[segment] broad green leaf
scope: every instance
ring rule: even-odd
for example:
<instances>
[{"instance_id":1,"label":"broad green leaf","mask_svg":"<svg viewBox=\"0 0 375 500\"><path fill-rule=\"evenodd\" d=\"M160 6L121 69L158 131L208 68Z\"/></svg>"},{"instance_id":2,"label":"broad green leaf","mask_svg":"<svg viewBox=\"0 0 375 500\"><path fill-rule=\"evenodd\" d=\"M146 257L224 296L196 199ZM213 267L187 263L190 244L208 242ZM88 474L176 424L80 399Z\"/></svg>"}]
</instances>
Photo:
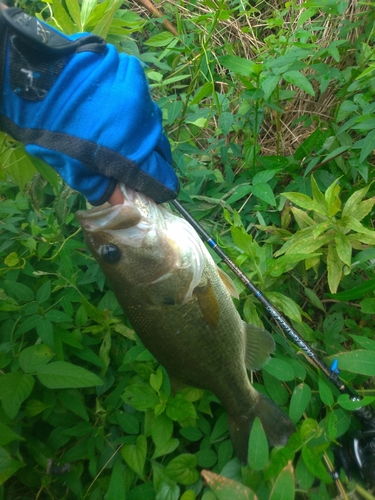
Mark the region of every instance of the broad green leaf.
<instances>
[{"instance_id":1,"label":"broad green leaf","mask_svg":"<svg viewBox=\"0 0 375 500\"><path fill-rule=\"evenodd\" d=\"M103 384L103 382L98 376L82 367L63 361L56 361L40 368L37 372L37 377L42 384L46 387L52 389L78 388L99 386Z\"/></svg>"},{"instance_id":2,"label":"broad green leaf","mask_svg":"<svg viewBox=\"0 0 375 500\"><path fill-rule=\"evenodd\" d=\"M163 372L159 369L157 369L156 373L152 373L150 376L150 386L157 392L159 392L160 389L163 381Z\"/></svg>"},{"instance_id":3,"label":"broad green leaf","mask_svg":"<svg viewBox=\"0 0 375 500\"><path fill-rule=\"evenodd\" d=\"M264 93L264 99L267 101L270 97L278 85L280 80L280 76L278 75L268 74L267 77L262 80L261 87Z\"/></svg>"},{"instance_id":4,"label":"broad green leaf","mask_svg":"<svg viewBox=\"0 0 375 500\"><path fill-rule=\"evenodd\" d=\"M168 45L171 41L175 39L175 37L172 33L168 32L163 32L156 35L155 35L144 42L146 46L147 45L151 47L163 47Z\"/></svg>"},{"instance_id":5,"label":"broad green leaf","mask_svg":"<svg viewBox=\"0 0 375 500\"><path fill-rule=\"evenodd\" d=\"M171 460L165 468L165 472L169 478L183 485L187 485L195 483L199 478L199 474L196 469L197 465L197 459L195 455L189 454L181 454Z\"/></svg>"},{"instance_id":6,"label":"broad green leaf","mask_svg":"<svg viewBox=\"0 0 375 500\"><path fill-rule=\"evenodd\" d=\"M4 484L16 471L26 465L13 459L4 448L0 448L0 485Z\"/></svg>"},{"instance_id":7,"label":"broad green leaf","mask_svg":"<svg viewBox=\"0 0 375 500\"><path fill-rule=\"evenodd\" d=\"M24 441L25 439L17 434L10 428L6 425L0 421L0 446L3 446L13 441Z\"/></svg>"},{"instance_id":8,"label":"broad green leaf","mask_svg":"<svg viewBox=\"0 0 375 500\"><path fill-rule=\"evenodd\" d=\"M297 423L299 421L311 399L311 391L309 387L305 384L299 384L294 388L290 403L289 410L289 416L293 423Z\"/></svg>"},{"instance_id":9,"label":"broad green leaf","mask_svg":"<svg viewBox=\"0 0 375 500\"><path fill-rule=\"evenodd\" d=\"M365 216L369 214L373 207L375 203L375 199L371 198L367 200L361 201L370 186L368 186L365 188L355 192L349 199L346 203L343 209L342 213L342 217L352 216L358 221L362 220Z\"/></svg>"},{"instance_id":10,"label":"broad green leaf","mask_svg":"<svg viewBox=\"0 0 375 500\"><path fill-rule=\"evenodd\" d=\"M350 242L346 235L340 231L338 231L335 236L335 238L336 250L339 257L346 265L350 267L351 263L352 247Z\"/></svg>"},{"instance_id":11,"label":"broad green leaf","mask_svg":"<svg viewBox=\"0 0 375 500\"><path fill-rule=\"evenodd\" d=\"M159 402L158 396L154 390L147 384L132 384L127 386L123 395L122 398L125 402L132 405L136 409L140 411L144 411L150 408L154 408Z\"/></svg>"},{"instance_id":12,"label":"broad green leaf","mask_svg":"<svg viewBox=\"0 0 375 500\"><path fill-rule=\"evenodd\" d=\"M125 485L126 470L124 464L120 460L116 460L113 466L111 475L106 495L104 496L105 500L124 500L126 497L126 483Z\"/></svg>"},{"instance_id":13,"label":"broad green leaf","mask_svg":"<svg viewBox=\"0 0 375 500\"><path fill-rule=\"evenodd\" d=\"M304 292L306 296L309 300L314 306L322 311L325 311L323 304L315 292L315 291L312 290L306 287L304 287Z\"/></svg>"},{"instance_id":14,"label":"broad green leaf","mask_svg":"<svg viewBox=\"0 0 375 500\"><path fill-rule=\"evenodd\" d=\"M264 295L272 302L276 309L281 310L281 312L287 316L291 319L300 323L302 322L301 317L301 310L294 300L278 292L268 292Z\"/></svg>"},{"instance_id":15,"label":"broad green leaf","mask_svg":"<svg viewBox=\"0 0 375 500\"><path fill-rule=\"evenodd\" d=\"M80 16L80 9L79 5L78 0L65 0L69 13L76 25L79 27L79 31L83 31L80 25L81 21Z\"/></svg>"},{"instance_id":16,"label":"broad green leaf","mask_svg":"<svg viewBox=\"0 0 375 500\"><path fill-rule=\"evenodd\" d=\"M253 470L258 471L262 470L266 465L268 461L269 452L269 448L266 436L261 423L260 419L256 417L253 424L250 434L248 449L248 464Z\"/></svg>"},{"instance_id":17,"label":"broad green leaf","mask_svg":"<svg viewBox=\"0 0 375 500\"><path fill-rule=\"evenodd\" d=\"M375 401L375 397L373 396L365 396L358 401L357 399L353 400L351 400L348 394L342 394L338 397L337 401L340 406L346 410L350 411L354 411L358 409L371 404Z\"/></svg>"},{"instance_id":18,"label":"broad green leaf","mask_svg":"<svg viewBox=\"0 0 375 500\"><path fill-rule=\"evenodd\" d=\"M302 423L300 430L300 435L303 441L307 441L308 440L312 437L316 436L320 430L319 425L317 421L311 418L306 418Z\"/></svg>"},{"instance_id":19,"label":"broad green leaf","mask_svg":"<svg viewBox=\"0 0 375 500\"><path fill-rule=\"evenodd\" d=\"M312 474L313 474L322 481L329 484L332 483L332 479L329 474L327 469L322 462L321 454L314 449L307 446L303 446L302 451L302 456L304 460L305 464Z\"/></svg>"},{"instance_id":20,"label":"broad green leaf","mask_svg":"<svg viewBox=\"0 0 375 500\"><path fill-rule=\"evenodd\" d=\"M40 304L44 303L44 302L50 298L51 292L51 282L52 281L48 280L41 285L36 293L35 300Z\"/></svg>"},{"instance_id":21,"label":"broad green leaf","mask_svg":"<svg viewBox=\"0 0 375 500\"><path fill-rule=\"evenodd\" d=\"M35 382L34 377L20 372L14 372L12 373L7 373L0 376L0 400L5 413L12 419L15 418L23 401L27 399L31 393Z\"/></svg>"},{"instance_id":22,"label":"broad green leaf","mask_svg":"<svg viewBox=\"0 0 375 500\"><path fill-rule=\"evenodd\" d=\"M81 7L81 15L80 13L81 20L81 27L83 31L85 28L92 11L95 7L97 3L97 0L82 0Z\"/></svg>"},{"instance_id":23,"label":"broad green leaf","mask_svg":"<svg viewBox=\"0 0 375 500\"><path fill-rule=\"evenodd\" d=\"M33 346L28 347L22 350L19 356L19 361L21 369L26 373L35 373L50 361L55 355L53 351L49 346L42 344L38 344Z\"/></svg>"},{"instance_id":24,"label":"broad green leaf","mask_svg":"<svg viewBox=\"0 0 375 500\"><path fill-rule=\"evenodd\" d=\"M105 39L109 33L113 20L115 14L122 4L122 0L112 1L112 4L108 10L97 24L93 30L91 30L92 33L100 36Z\"/></svg>"},{"instance_id":25,"label":"broad green leaf","mask_svg":"<svg viewBox=\"0 0 375 500\"><path fill-rule=\"evenodd\" d=\"M219 126L223 134L223 135L227 135L229 132L231 128L234 121L234 117L232 113L228 112L222 112L219 117Z\"/></svg>"},{"instance_id":26,"label":"broad green leaf","mask_svg":"<svg viewBox=\"0 0 375 500\"><path fill-rule=\"evenodd\" d=\"M276 206L276 202L275 197L271 188L267 183L263 182L259 182L251 187L251 192L258 198L273 206Z\"/></svg>"},{"instance_id":27,"label":"broad green leaf","mask_svg":"<svg viewBox=\"0 0 375 500\"><path fill-rule=\"evenodd\" d=\"M70 17L64 8L60 0L53 0L53 17L59 29L65 33L65 34L70 35L76 32L77 28L72 21Z\"/></svg>"},{"instance_id":28,"label":"broad green leaf","mask_svg":"<svg viewBox=\"0 0 375 500\"><path fill-rule=\"evenodd\" d=\"M237 74L248 77L253 76L257 76L259 69L259 65L255 63L250 60L236 56L230 55L227 55L219 57L219 61L224 67Z\"/></svg>"},{"instance_id":29,"label":"broad green leaf","mask_svg":"<svg viewBox=\"0 0 375 500\"><path fill-rule=\"evenodd\" d=\"M146 459L147 451L147 438L142 434L138 436L137 441L135 445L131 444L124 444L121 450L121 454L124 460L127 464L140 478L144 479L144 468Z\"/></svg>"},{"instance_id":30,"label":"broad green leaf","mask_svg":"<svg viewBox=\"0 0 375 500\"><path fill-rule=\"evenodd\" d=\"M167 416L173 420L182 420L186 418L196 418L196 411L194 405L179 394L175 394L177 395L169 399L167 403L166 412Z\"/></svg>"},{"instance_id":31,"label":"broad green leaf","mask_svg":"<svg viewBox=\"0 0 375 500\"><path fill-rule=\"evenodd\" d=\"M302 193L288 192L281 193L281 194L295 204L306 210L311 210L316 212L322 215L327 215L327 211L325 203L323 204L315 201L306 195Z\"/></svg>"},{"instance_id":32,"label":"broad green leaf","mask_svg":"<svg viewBox=\"0 0 375 500\"><path fill-rule=\"evenodd\" d=\"M293 369L290 364L286 361L276 358L271 358L271 360L263 367L263 371L267 372L279 380L284 381L289 381L294 380L294 373Z\"/></svg>"},{"instance_id":33,"label":"broad green leaf","mask_svg":"<svg viewBox=\"0 0 375 500\"><path fill-rule=\"evenodd\" d=\"M11 168L7 168L7 173L13 180L16 185L22 190L26 187L27 184L32 178L36 172L34 165L30 158L23 147L19 147L14 149L10 149L10 154L8 160L10 167Z\"/></svg>"},{"instance_id":34,"label":"broad green leaf","mask_svg":"<svg viewBox=\"0 0 375 500\"><path fill-rule=\"evenodd\" d=\"M331 293L336 293L338 287L340 283L342 276L343 261L340 258L337 251L335 246L329 244L328 248L327 261L328 278L328 282L329 288Z\"/></svg>"},{"instance_id":35,"label":"broad green leaf","mask_svg":"<svg viewBox=\"0 0 375 500\"><path fill-rule=\"evenodd\" d=\"M164 445L169 441L172 436L173 432L173 423L171 419L164 414L161 414L155 418L152 424L151 431L151 436L157 448Z\"/></svg>"},{"instance_id":36,"label":"broad green leaf","mask_svg":"<svg viewBox=\"0 0 375 500\"><path fill-rule=\"evenodd\" d=\"M269 500L294 500L295 496L295 489L294 482L295 484L294 475L294 471L291 460L277 478L272 488Z\"/></svg>"},{"instance_id":37,"label":"broad green leaf","mask_svg":"<svg viewBox=\"0 0 375 500\"><path fill-rule=\"evenodd\" d=\"M213 83L211 82L205 82L202 87L199 88L194 97L190 102L191 103L188 104L193 105L201 103L201 101L209 95L211 95L214 90Z\"/></svg>"},{"instance_id":38,"label":"broad green leaf","mask_svg":"<svg viewBox=\"0 0 375 500\"><path fill-rule=\"evenodd\" d=\"M336 179L327 189L325 193L325 199L327 211L329 217L333 217L336 213L340 211L341 207L341 202L339 198L340 188L337 183L340 179Z\"/></svg>"},{"instance_id":39,"label":"broad green leaf","mask_svg":"<svg viewBox=\"0 0 375 500\"><path fill-rule=\"evenodd\" d=\"M339 222L338 220L338 225L339 225L345 229L350 229L359 233L362 233L369 236L374 242L375 245L375 231L368 229L364 226L355 218L351 216L344 216Z\"/></svg>"},{"instance_id":40,"label":"broad green leaf","mask_svg":"<svg viewBox=\"0 0 375 500\"><path fill-rule=\"evenodd\" d=\"M299 209L296 207L291 207L291 210L293 214L300 229L316 225L315 221L310 217L307 214L304 210Z\"/></svg>"},{"instance_id":41,"label":"broad green leaf","mask_svg":"<svg viewBox=\"0 0 375 500\"><path fill-rule=\"evenodd\" d=\"M219 475L207 470L202 470L201 474L203 478L207 483L209 487L213 490L218 500L258 500L254 492L244 485L238 482Z\"/></svg>"},{"instance_id":42,"label":"broad green leaf","mask_svg":"<svg viewBox=\"0 0 375 500\"><path fill-rule=\"evenodd\" d=\"M4 288L8 295L12 297L16 300L20 302L29 302L34 300L34 293L32 289L23 283L9 280L4 280L3 283Z\"/></svg>"},{"instance_id":43,"label":"broad green leaf","mask_svg":"<svg viewBox=\"0 0 375 500\"><path fill-rule=\"evenodd\" d=\"M368 156L372 153L374 149L375 139L375 130L372 130L366 137L363 141L362 148L361 146L360 161L361 163L365 161Z\"/></svg>"},{"instance_id":44,"label":"broad green leaf","mask_svg":"<svg viewBox=\"0 0 375 500\"><path fill-rule=\"evenodd\" d=\"M194 491L192 490L186 490L180 498L180 500L196 500L196 495Z\"/></svg>"},{"instance_id":45,"label":"broad green leaf","mask_svg":"<svg viewBox=\"0 0 375 500\"><path fill-rule=\"evenodd\" d=\"M375 290L375 277L374 279L370 279L361 284L343 292L338 293L334 294L326 294L327 296L336 300L345 301L350 301L359 299L370 293Z\"/></svg>"},{"instance_id":46,"label":"broad green leaf","mask_svg":"<svg viewBox=\"0 0 375 500\"><path fill-rule=\"evenodd\" d=\"M334 403L334 398L331 390L324 380L323 381L320 377L319 380L319 394L322 401L326 406L332 407Z\"/></svg>"},{"instance_id":47,"label":"broad green leaf","mask_svg":"<svg viewBox=\"0 0 375 500\"><path fill-rule=\"evenodd\" d=\"M308 94L315 97L315 93L311 84L308 80L303 74L298 71L291 70L283 74L283 78L288 82L296 86Z\"/></svg>"},{"instance_id":48,"label":"broad green leaf","mask_svg":"<svg viewBox=\"0 0 375 500\"><path fill-rule=\"evenodd\" d=\"M338 366L340 370L344 370L349 372L354 373L370 376L375 376L375 352L366 350L352 350L354 351L339 353L328 358L330 364L334 359L338 359Z\"/></svg>"}]
</instances>

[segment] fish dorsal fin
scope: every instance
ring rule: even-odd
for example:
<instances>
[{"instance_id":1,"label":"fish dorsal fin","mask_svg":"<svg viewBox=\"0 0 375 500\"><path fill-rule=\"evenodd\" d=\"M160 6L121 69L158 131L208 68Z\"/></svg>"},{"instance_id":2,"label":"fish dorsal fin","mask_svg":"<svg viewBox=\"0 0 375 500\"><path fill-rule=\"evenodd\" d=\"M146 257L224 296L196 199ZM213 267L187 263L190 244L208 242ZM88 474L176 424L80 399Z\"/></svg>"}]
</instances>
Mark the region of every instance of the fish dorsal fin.
<instances>
[{"instance_id":1,"label":"fish dorsal fin","mask_svg":"<svg viewBox=\"0 0 375 500\"><path fill-rule=\"evenodd\" d=\"M245 353L245 363L248 370L259 370L270 360L270 354L274 352L275 348L275 343L271 334L263 328L243 322Z\"/></svg>"},{"instance_id":2,"label":"fish dorsal fin","mask_svg":"<svg viewBox=\"0 0 375 500\"><path fill-rule=\"evenodd\" d=\"M206 322L213 328L217 327L219 322L220 312L218 301L210 281L209 279L205 285L198 286L194 288L193 294L197 297L200 309Z\"/></svg>"},{"instance_id":3,"label":"fish dorsal fin","mask_svg":"<svg viewBox=\"0 0 375 500\"><path fill-rule=\"evenodd\" d=\"M237 290L233 281L227 273L217 266L218 273L223 283L229 294L238 299L239 299L239 295Z\"/></svg>"}]
</instances>

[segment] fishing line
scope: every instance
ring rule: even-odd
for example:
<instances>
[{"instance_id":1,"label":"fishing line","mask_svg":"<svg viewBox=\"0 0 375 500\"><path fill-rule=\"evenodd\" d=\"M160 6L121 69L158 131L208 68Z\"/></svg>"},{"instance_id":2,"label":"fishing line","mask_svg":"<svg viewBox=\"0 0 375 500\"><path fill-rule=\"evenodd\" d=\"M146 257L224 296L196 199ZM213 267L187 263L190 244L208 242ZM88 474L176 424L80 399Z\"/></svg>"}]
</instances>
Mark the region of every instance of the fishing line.
<instances>
[{"instance_id":1,"label":"fishing line","mask_svg":"<svg viewBox=\"0 0 375 500\"><path fill-rule=\"evenodd\" d=\"M337 367L337 363L334 362L331 368L322 360L298 333L295 329L291 327L282 315L275 309L271 303L234 262L230 258L218 244L190 214L177 200L171 202L175 208L192 226L200 236L225 263L260 302L279 325L289 339L303 351L310 359L314 365L320 369L342 394L347 394L351 401L360 401L362 398L356 391L350 388L338 378L339 371ZM366 406L353 411L362 424L375 429L375 412L373 408Z\"/></svg>"}]
</instances>

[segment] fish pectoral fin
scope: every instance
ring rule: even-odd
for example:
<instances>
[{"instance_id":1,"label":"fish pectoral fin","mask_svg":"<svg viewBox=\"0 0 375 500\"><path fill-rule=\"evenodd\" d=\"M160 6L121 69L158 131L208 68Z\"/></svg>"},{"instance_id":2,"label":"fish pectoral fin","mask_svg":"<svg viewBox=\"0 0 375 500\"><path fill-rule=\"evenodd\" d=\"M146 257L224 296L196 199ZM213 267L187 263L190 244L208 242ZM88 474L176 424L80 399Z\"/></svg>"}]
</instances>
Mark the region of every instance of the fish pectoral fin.
<instances>
[{"instance_id":1,"label":"fish pectoral fin","mask_svg":"<svg viewBox=\"0 0 375 500\"><path fill-rule=\"evenodd\" d=\"M198 299L198 303L203 316L206 321L212 328L216 328L218 326L220 315L220 310L217 298L214 291L209 279L206 284L202 286L198 286L194 288L193 295Z\"/></svg>"},{"instance_id":2,"label":"fish pectoral fin","mask_svg":"<svg viewBox=\"0 0 375 500\"><path fill-rule=\"evenodd\" d=\"M275 343L271 334L263 328L243 322L245 351L245 363L248 370L259 370L270 360L270 354L274 352L275 348Z\"/></svg>"},{"instance_id":3,"label":"fish pectoral fin","mask_svg":"<svg viewBox=\"0 0 375 500\"><path fill-rule=\"evenodd\" d=\"M230 276L224 271L219 267L217 265L217 270L222 282L227 290L229 294L237 299L239 299L239 295L234 283Z\"/></svg>"}]
</instances>

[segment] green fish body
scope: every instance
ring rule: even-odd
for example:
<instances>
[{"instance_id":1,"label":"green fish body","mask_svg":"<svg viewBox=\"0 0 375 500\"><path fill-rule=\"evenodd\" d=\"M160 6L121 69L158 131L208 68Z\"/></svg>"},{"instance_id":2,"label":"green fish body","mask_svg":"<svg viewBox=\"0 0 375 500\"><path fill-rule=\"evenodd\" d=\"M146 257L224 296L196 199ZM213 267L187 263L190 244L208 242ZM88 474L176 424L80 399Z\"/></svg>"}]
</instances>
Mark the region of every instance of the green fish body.
<instances>
[{"instance_id":1,"label":"green fish body","mask_svg":"<svg viewBox=\"0 0 375 500\"><path fill-rule=\"evenodd\" d=\"M271 401L253 388L248 378L247 369L260 369L268 360L274 349L274 340L268 332L253 325L248 325L242 321L234 305L229 292L236 294L234 286L229 277L217 267L198 235L186 221L140 194L124 188L125 202L121 205L111 206L107 204L89 211L81 211L76 214L83 229L88 247L102 268L121 306L143 344L167 370L173 388L184 384L210 390L218 397L226 410L231 438L235 451L242 463L247 463L247 445L252 422L257 415L260 419L271 446L284 445L294 430L294 426L287 416Z\"/></svg>"}]
</instances>

